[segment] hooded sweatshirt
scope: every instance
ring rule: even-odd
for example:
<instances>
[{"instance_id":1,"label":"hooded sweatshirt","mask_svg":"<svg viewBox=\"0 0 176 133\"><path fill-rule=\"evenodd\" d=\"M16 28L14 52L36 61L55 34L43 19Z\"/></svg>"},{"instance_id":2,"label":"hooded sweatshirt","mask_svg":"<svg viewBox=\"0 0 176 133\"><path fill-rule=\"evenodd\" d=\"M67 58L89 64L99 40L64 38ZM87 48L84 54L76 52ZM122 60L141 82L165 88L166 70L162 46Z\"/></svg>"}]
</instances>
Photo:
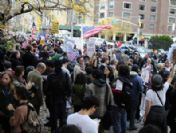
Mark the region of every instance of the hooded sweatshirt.
<instances>
[{"instance_id":1,"label":"hooded sweatshirt","mask_svg":"<svg viewBox=\"0 0 176 133\"><path fill-rule=\"evenodd\" d=\"M95 96L99 99L100 105L97 109L95 116L96 114L98 117L102 117L104 114L106 110L107 105L110 105L108 104L112 105L113 103L113 97L111 89L108 84L107 84L105 80L101 79L97 79L92 82L94 83L89 84L87 87L87 93L88 91L90 96L91 95Z\"/></svg>"}]
</instances>

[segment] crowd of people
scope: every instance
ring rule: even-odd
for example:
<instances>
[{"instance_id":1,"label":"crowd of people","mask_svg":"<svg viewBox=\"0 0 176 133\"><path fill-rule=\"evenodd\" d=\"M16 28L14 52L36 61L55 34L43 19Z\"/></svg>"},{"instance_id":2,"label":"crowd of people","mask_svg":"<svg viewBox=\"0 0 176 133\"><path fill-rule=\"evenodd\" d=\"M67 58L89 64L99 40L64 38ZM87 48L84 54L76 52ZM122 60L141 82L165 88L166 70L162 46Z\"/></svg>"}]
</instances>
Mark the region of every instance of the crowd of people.
<instances>
[{"instance_id":1,"label":"crowd of people","mask_svg":"<svg viewBox=\"0 0 176 133\"><path fill-rule=\"evenodd\" d=\"M155 54L141 58L139 53L135 52L130 54L121 52L117 49L113 49L112 47L104 46L100 53L98 49L91 57L76 49L79 54L75 60L70 61L66 52L61 49L62 41L52 45L41 45L34 41L24 48L17 46L15 51L6 51L3 49L0 50L0 109L0 126L4 133L30 133L24 125L29 118L34 112L30 112L29 103L39 117L41 106L46 105L49 112L48 122L43 124L51 128L51 133L102 133L106 130L110 130L111 126L114 133L125 133L129 130L137 130L136 122L144 122L144 126L138 133L168 133L168 126L171 133L176 133L176 115L175 111L176 107L175 100L176 96L175 75L175 70L174 65L166 59L159 64L160 58ZM67 107L68 103L72 108L71 115ZM40 131L34 133L40 133Z\"/></svg>"}]
</instances>

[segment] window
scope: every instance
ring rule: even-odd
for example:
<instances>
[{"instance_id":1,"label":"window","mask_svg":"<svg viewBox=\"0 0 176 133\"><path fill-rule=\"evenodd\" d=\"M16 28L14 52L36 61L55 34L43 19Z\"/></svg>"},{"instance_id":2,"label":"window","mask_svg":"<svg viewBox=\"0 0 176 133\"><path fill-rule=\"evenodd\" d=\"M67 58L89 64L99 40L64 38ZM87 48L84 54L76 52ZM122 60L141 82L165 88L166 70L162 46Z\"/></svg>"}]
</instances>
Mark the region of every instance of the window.
<instances>
[{"instance_id":1,"label":"window","mask_svg":"<svg viewBox=\"0 0 176 133\"><path fill-rule=\"evenodd\" d=\"M155 21L156 20L156 16L154 15L150 15L150 21Z\"/></svg>"},{"instance_id":2,"label":"window","mask_svg":"<svg viewBox=\"0 0 176 133\"><path fill-rule=\"evenodd\" d=\"M105 17L105 13L100 13L100 18L104 18Z\"/></svg>"},{"instance_id":3,"label":"window","mask_svg":"<svg viewBox=\"0 0 176 133\"><path fill-rule=\"evenodd\" d=\"M105 4L101 4L100 7L100 9L105 9Z\"/></svg>"},{"instance_id":4,"label":"window","mask_svg":"<svg viewBox=\"0 0 176 133\"><path fill-rule=\"evenodd\" d=\"M154 6L151 7L151 12L156 12L156 7Z\"/></svg>"},{"instance_id":5,"label":"window","mask_svg":"<svg viewBox=\"0 0 176 133\"><path fill-rule=\"evenodd\" d=\"M127 9L131 9L132 7L131 3L124 3L124 8Z\"/></svg>"},{"instance_id":6,"label":"window","mask_svg":"<svg viewBox=\"0 0 176 133\"><path fill-rule=\"evenodd\" d=\"M109 8L112 9L114 8L114 1L110 1L109 4Z\"/></svg>"},{"instance_id":7,"label":"window","mask_svg":"<svg viewBox=\"0 0 176 133\"><path fill-rule=\"evenodd\" d=\"M141 19L143 20L145 17L145 15L143 14L139 14Z\"/></svg>"},{"instance_id":8,"label":"window","mask_svg":"<svg viewBox=\"0 0 176 133\"><path fill-rule=\"evenodd\" d=\"M171 24L175 23L175 18L169 17L169 24Z\"/></svg>"},{"instance_id":9,"label":"window","mask_svg":"<svg viewBox=\"0 0 176 133\"><path fill-rule=\"evenodd\" d=\"M172 5L176 5L176 0L170 0L170 4Z\"/></svg>"},{"instance_id":10,"label":"window","mask_svg":"<svg viewBox=\"0 0 176 133\"><path fill-rule=\"evenodd\" d=\"M110 17L112 17L114 15L113 12L109 12L108 15Z\"/></svg>"},{"instance_id":11,"label":"window","mask_svg":"<svg viewBox=\"0 0 176 133\"><path fill-rule=\"evenodd\" d=\"M149 27L149 29L153 31L155 27L155 25L154 24L150 24Z\"/></svg>"},{"instance_id":12,"label":"window","mask_svg":"<svg viewBox=\"0 0 176 133\"><path fill-rule=\"evenodd\" d=\"M145 9L145 5L139 5L139 10L144 11Z\"/></svg>"},{"instance_id":13,"label":"window","mask_svg":"<svg viewBox=\"0 0 176 133\"><path fill-rule=\"evenodd\" d=\"M168 32L172 32L172 26L170 24L168 27Z\"/></svg>"},{"instance_id":14,"label":"window","mask_svg":"<svg viewBox=\"0 0 176 133\"><path fill-rule=\"evenodd\" d=\"M170 9L170 13L171 15L175 15L176 13L176 9Z\"/></svg>"},{"instance_id":15,"label":"window","mask_svg":"<svg viewBox=\"0 0 176 133\"><path fill-rule=\"evenodd\" d=\"M123 18L125 19L129 19L131 14L128 12L123 12Z\"/></svg>"}]
</instances>

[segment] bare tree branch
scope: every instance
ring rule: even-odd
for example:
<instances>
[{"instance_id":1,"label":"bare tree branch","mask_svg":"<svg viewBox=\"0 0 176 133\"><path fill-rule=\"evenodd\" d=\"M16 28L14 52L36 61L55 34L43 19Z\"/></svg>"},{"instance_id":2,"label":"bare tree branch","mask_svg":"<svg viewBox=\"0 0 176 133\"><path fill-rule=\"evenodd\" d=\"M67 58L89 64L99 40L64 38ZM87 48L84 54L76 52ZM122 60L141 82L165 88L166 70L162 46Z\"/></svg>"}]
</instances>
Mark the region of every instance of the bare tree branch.
<instances>
[{"instance_id":1,"label":"bare tree branch","mask_svg":"<svg viewBox=\"0 0 176 133\"><path fill-rule=\"evenodd\" d=\"M16 16L26 13L30 12L34 9L32 5L30 3L26 2L24 2L21 6L20 12L16 12L12 15L5 16L4 22L5 21L6 22L15 16ZM25 8L27 5L28 8L27 9Z\"/></svg>"},{"instance_id":2,"label":"bare tree branch","mask_svg":"<svg viewBox=\"0 0 176 133\"><path fill-rule=\"evenodd\" d=\"M5 23L6 22L12 18L19 15L33 11L33 10L41 14L42 14L42 11L47 10L65 10L63 11L72 10L73 8L72 3L74 2L71 0L70 1L68 5L64 4L62 0L52 1L54 0L35 0L36 2L36 4L32 4L32 2L25 2L19 1L19 3L17 3L22 5L19 8L19 9L13 11L12 8L12 4L11 0L4 0L5 3L7 4L5 8L4 6L4 12L2 12L0 11L1 14L4 15L4 19L0 19L0 23L1 22ZM79 6L83 8L84 12L79 11L81 12L79 13L86 15L88 11L86 8L85 4L89 2L89 0L86 0L82 1L76 4ZM8 1L8 5L7 2ZM1 18L3 18L2 16ZM3 6L2 7L3 9Z\"/></svg>"}]
</instances>

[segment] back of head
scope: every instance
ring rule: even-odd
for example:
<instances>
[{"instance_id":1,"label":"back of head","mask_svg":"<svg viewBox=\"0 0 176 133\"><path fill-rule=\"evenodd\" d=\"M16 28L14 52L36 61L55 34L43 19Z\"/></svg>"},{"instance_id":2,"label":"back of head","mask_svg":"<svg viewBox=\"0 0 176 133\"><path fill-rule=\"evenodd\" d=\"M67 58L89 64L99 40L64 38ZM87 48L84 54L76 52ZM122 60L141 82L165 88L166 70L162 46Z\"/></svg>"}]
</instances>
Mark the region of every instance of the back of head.
<instances>
[{"instance_id":1,"label":"back of head","mask_svg":"<svg viewBox=\"0 0 176 133\"><path fill-rule=\"evenodd\" d=\"M24 66L19 66L21 65L17 66L16 66L15 70L15 74L18 78L24 71Z\"/></svg>"},{"instance_id":2,"label":"back of head","mask_svg":"<svg viewBox=\"0 0 176 133\"><path fill-rule=\"evenodd\" d=\"M64 126L61 128L59 133L82 133L79 128L74 125L67 125L65 126Z\"/></svg>"},{"instance_id":3,"label":"back of head","mask_svg":"<svg viewBox=\"0 0 176 133\"><path fill-rule=\"evenodd\" d=\"M151 125L146 125L146 126L142 128L139 132L140 133L161 133L161 131L158 127Z\"/></svg>"},{"instance_id":4,"label":"back of head","mask_svg":"<svg viewBox=\"0 0 176 133\"><path fill-rule=\"evenodd\" d=\"M103 77L103 71L99 70L100 69L96 69L92 71L92 74L93 78L98 79L104 78Z\"/></svg>"},{"instance_id":5,"label":"back of head","mask_svg":"<svg viewBox=\"0 0 176 133\"><path fill-rule=\"evenodd\" d=\"M76 75L75 84L79 84L84 85L86 82L86 75L82 73L80 73Z\"/></svg>"},{"instance_id":6,"label":"back of head","mask_svg":"<svg viewBox=\"0 0 176 133\"><path fill-rule=\"evenodd\" d=\"M28 52L32 50L32 46L28 45L26 48L26 49Z\"/></svg>"},{"instance_id":7,"label":"back of head","mask_svg":"<svg viewBox=\"0 0 176 133\"><path fill-rule=\"evenodd\" d=\"M133 64L132 69L131 67L131 71L134 71L138 73L139 71L139 66L137 64Z\"/></svg>"},{"instance_id":8,"label":"back of head","mask_svg":"<svg viewBox=\"0 0 176 133\"><path fill-rule=\"evenodd\" d=\"M40 63L37 64L37 68L39 68L45 70L46 68L46 67L45 63L40 62Z\"/></svg>"},{"instance_id":9,"label":"back of head","mask_svg":"<svg viewBox=\"0 0 176 133\"><path fill-rule=\"evenodd\" d=\"M125 77L129 77L130 75L130 70L128 65L122 64L120 66L119 64L118 71L119 76Z\"/></svg>"},{"instance_id":10,"label":"back of head","mask_svg":"<svg viewBox=\"0 0 176 133\"><path fill-rule=\"evenodd\" d=\"M83 100L82 107L81 109L85 109L88 110L93 107L98 107L99 105L99 100L94 96L87 96L89 97L85 97Z\"/></svg>"},{"instance_id":11,"label":"back of head","mask_svg":"<svg viewBox=\"0 0 176 133\"><path fill-rule=\"evenodd\" d=\"M60 73L62 69L60 68L62 68L62 64L63 64L62 60L56 60L55 63L55 71L56 73Z\"/></svg>"},{"instance_id":12,"label":"back of head","mask_svg":"<svg viewBox=\"0 0 176 133\"><path fill-rule=\"evenodd\" d=\"M5 61L4 64L4 68L7 69L11 68L12 64L10 61Z\"/></svg>"},{"instance_id":13,"label":"back of head","mask_svg":"<svg viewBox=\"0 0 176 133\"><path fill-rule=\"evenodd\" d=\"M155 91L159 91L163 89L163 80L161 76L162 75L156 74L152 77L152 89Z\"/></svg>"},{"instance_id":14,"label":"back of head","mask_svg":"<svg viewBox=\"0 0 176 133\"><path fill-rule=\"evenodd\" d=\"M15 90L16 94L20 99L21 100L27 100L28 98L28 93L24 85L19 83L20 84L15 84Z\"/></svg>"}]
</instances>

